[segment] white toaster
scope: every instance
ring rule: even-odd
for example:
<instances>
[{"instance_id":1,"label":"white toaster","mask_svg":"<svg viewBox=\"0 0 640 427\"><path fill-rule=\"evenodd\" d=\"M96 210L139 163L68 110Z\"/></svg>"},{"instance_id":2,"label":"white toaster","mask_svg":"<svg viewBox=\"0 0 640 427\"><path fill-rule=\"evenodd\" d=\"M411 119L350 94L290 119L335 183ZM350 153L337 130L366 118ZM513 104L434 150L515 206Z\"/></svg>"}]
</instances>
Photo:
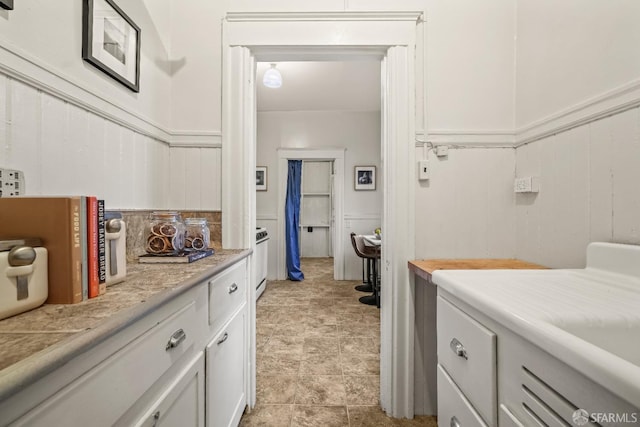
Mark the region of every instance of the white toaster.
<instances>
[{"instance_id":1,"label":"white toaster","mask_svg":"<svg viewBox=\"0 0 640 427\"><path fill-rule=\"evenodd\" d=\"M117 218L112 218L107 221L118 221L117 226L112 229L107 224L105 233L106 243L106 284L107 286L124 281L126 278L126 224L124 220Z\"/></svg>"},{"instance_id":2,"label":"white toaster","mask_svg":"<svg viewBox=\"0 0 640 427\"><path fill-rule=\"evenodd\" d=\"M0 320L40 306L45 302L48 296L47 251L44 247L34 247L18 245L4 251L0 252Z\"/></svg>"}]
</instances>

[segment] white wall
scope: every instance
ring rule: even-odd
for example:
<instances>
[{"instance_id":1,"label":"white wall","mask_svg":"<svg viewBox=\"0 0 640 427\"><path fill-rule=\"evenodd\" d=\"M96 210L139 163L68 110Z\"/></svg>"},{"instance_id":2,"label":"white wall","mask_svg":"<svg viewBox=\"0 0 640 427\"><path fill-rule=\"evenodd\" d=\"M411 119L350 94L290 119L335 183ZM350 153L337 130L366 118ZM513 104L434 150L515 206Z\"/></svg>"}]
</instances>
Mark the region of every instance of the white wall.
<instances>
[{"instance_id":1,"label":"white wall","mask_svg":"<svg viewBox=\"0 0 640 427\"><path fill-rule=\"evenodd\" d=\"M521 128L558 113L632 82L637 82L640 77L640 56L636 53L640 43L640 27L637 23L640 12L640 2L633 0L613 0L609 1L591 0L517 0L517 82L516 127Z\"/></svg>"},{"instance_id":2,"label":"white wall","mask_svg":"<svg viewBox=\"0 0 640 427\"><path fill-rule=\"evenodd\" d=\"M266 226L270 234L269 268L270 278L275 278L276 264L277 231L277 193L278 165L277 148L346 148L345 157L345 183L344 218L347 236L353 231L359 234L371 233L380 223L382 196L380 189L381 179L378 175L377 191L354 191L354 165L375 165L380 172L380 126L381 120L379 112L343 112L300 111L296 112L258 112L257 157L257 165L268 167L268 191L256 192L258 226ZM351 247L351 243L349 239L345 243L345 278L357 280L360 276L360 264Z\"/></svg>"},{"instance_id":3,"label":"white wall","mask_svg":"<svg viewBox=\"0 0 640 427\"><path fill-rule=\"evenodd\" d=\"M517 257L553 267L584 267L586 245L593 240L640 244L640 196L638 191L640 152L640 60L636 47L640 44L640 29L636 22L640 12L640 3L632 0L599 1L568 0L561 2L550 0L517 0L517 125L524 135L543 131L545 137L516 149L516 171L518 176L540 176L540 190L539 194L520 194L516 198Z\"/></svg>"},{"instance_id":4,"label":"white wall","mask_svg":"<svg viewBox=\"0 0 640 427\"><path fill-rule=\"evenodd\" d=\"M519 258L553 267L584 267L586 245L592 241L601 241L640 244L640 195L637 185L640 179L640 110L636 108L521 147L517 149L517 176L540 176L540 193L517 195L517 254Z\"/></svg>"},{"instance_id":5,"label":"white wall","mask_svg":"<svg viewBox=\"0 0 640 427\"><path fill-rule=\"evenodd\" d=\"M330 11L421 10L425 12L426 32L418 25L419 35L416 68L416 128L421 135L425 131L435 137L445 132L451 141L467 140L465 133L472 130L486 133L489 139L502 137L495 132L513 129L514 122L515 34L515 0L494 0L488 3L471 0L400 0L391 2L387 0L311 1L276 0L268 2L253 0L214 2L207 0L193 0L189 2L172 2L172 22L171 57L177 60L186 59L174 71L172 85L172 128L179 130L191 130L212 141L219 140L221 128L221 22L227 12L285 11Z\"/></svg>"},{"instance_id":6,"label":"white wall","mask_svg":"<svg viewBox=\"0 0 640 427\"><path fill-rule=\"evenodd\" d=\"M447 157L436 157L432 151L428 156L432 172L431 179L427 181L420 181L416 189L416 257L420 259L431 258L513 258L515 254L515 219L513 183L515 156L515 150L508 148L478 149L450 149ZM416 148L416 158L424 158L423 148Z\"/></svg>"},{"instance_id":7,"label":"white wall","mask_svg":"<svg viewBox=\"0 0 640 427\"><path fill-rule=\"evenodd\" d=\"M0 76L0 98L7 101L0 109L0 164L4 167L17 168L25 173L26 195L39 195L93 194L105 199L107 208L166 208L169 182L169 149L167 145L132 131L52 96L38 91L28 85Z\"/></svg>"},{"instance_id":8,"label":"white wall","mask_svg":"<svg viewBox=\"0 0 640 427\"><path fill-rule=\"evenodd\" d=\"M162 30L154 31L154 20L141 0L135 0L123 5L126 12L144 30L140 63L141 77L139 94L133 92L82 60L82 2L61 2L27 1L16 3L13 11L0 11L0 97L3 101L0 110L0 163L2 167L19 169L25 172L27 195L94 194L105 199L108 208L167 208L169 203L170 161L168 139L170 74L166 72L167 51L166 39L158 36L165 31L170 12L168 0L161 1L153 11L156 21L162 15L164 24Z\"/></svg>"}]
</instances>

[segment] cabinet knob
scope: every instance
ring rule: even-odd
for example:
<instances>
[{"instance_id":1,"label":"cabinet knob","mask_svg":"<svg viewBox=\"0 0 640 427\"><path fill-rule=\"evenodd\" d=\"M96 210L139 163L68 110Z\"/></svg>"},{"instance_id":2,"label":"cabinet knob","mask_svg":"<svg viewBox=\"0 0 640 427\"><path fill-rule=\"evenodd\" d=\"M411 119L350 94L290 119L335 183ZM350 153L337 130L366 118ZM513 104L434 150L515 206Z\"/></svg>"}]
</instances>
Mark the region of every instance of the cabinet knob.
<instances>
[{"instance_id":1,"label":"cabinet knob","mask_svg":"<svg viewBox=\"0 0 640 427\"><path fill-rule=\"evenodd\" d=\"M238 289L238 287L236 283L233 283L229 288L229 294L231 294L237 291Z\"/></svg>"},{"instance_id":2,"label":"cabinet knob","mask_svg":"<svg viewBox=\"0 0 640 427\"><path fill-rule=\"evenodd\" d=\"M167 350L167 351L180 345L180 343L186 339L186 333L182 330L184 329L180 329L175 332L172 335L167 343L165 350Z\"/></svg>"},{"instance_id":3,"label":"cabinet knob","mask_svg":"<svg viewBox=\"0 0 640 427\"><path fill-rule=\"evenodd\" d=\"M461 427L461 425L456 416L453 416L450 421L450 427Z\"/></svg>"},{"instance_id":4,"label":"cabinet knob","mask_svg":"<svg viewBox=\"0 0 640 427\"><path fill-rule=\"evenodd\" d=\"M228 338L228 333L225 332L223 336L220 340L217 341L217 345L219 345L225 342Z\"/></svg>"},{"instance_id":5,"label":"cabinet knob","mask_svg":"<svg viewBox=\"0 0 640 427\"><path fill-rule=\"evenodd\" d=\"M466 350L461 342L455 338L453 338L450 343L450 347L453 352L459 357L463 358L468 361L468 358Z\"/></svg>"}]
</instances>

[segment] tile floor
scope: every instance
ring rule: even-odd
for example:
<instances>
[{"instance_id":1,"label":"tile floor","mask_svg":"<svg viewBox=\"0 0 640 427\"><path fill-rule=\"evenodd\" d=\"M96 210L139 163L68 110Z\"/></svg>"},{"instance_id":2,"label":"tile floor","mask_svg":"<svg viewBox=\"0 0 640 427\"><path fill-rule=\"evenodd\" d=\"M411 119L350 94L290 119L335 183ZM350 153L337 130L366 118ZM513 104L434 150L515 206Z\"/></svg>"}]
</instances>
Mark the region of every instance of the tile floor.
<instances>
[{"instance_id":1,"label":"tile floor","mask_svg":"<svg viewBox=\"0 0 640 427\"><path fill-rule=\"evenodd\" d=\"M335 427L376 426L424 426L435 427L437 423L435 417L417 417L412 420L389 419L379 407L379 360L380 330L379 309L359 303L357 298L367 294L353 290L359 281L333 281L333 260L329 258L304 258L301 265L306 278L302 282L270 281L265 292L257 302L257 403L252 413L243 415L240 426L290 427L307 426Z\"/></svg>"}]
</instances>

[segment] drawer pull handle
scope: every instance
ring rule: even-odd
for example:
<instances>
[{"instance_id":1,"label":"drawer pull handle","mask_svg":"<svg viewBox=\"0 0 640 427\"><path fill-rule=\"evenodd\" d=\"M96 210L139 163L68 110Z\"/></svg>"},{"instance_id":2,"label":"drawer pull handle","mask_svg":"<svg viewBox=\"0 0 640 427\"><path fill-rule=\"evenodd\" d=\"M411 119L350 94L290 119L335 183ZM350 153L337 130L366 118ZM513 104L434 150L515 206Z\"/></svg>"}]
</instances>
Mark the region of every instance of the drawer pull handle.
<instances>
[{"instance_id":1,"label":"drawer pull handle","mask_svg":"<svg viewBox=\"0 0 640 427\"><path fill-rule=\"evenodd\" d=\"M453 416L451 419L450 423L450 427L461 427L461 425L456 416Z\"/></svg>"},{"instance_id":2,"label":"drawer pull handle","mask_svg":"<svg viewBox=\"0 0 640 427\"><path fill-rule=\"evenodd\" d=\"M459 357L463 358L466 360L468 360L467 352L462 343L455 338L453 338L450 343L450 347L453 352Z\"/></svg>"},{"instance_id":3,"label":"drawer pull handle","mask_svg":"<svg viewBox=\"0 0 640 427\"><path fill-rule=\"evenodd\" d=\"M153 415L152 413L152 418L153 422L152 427L154 427L156 426L158 421L160 417L160 411L156 411Z\"/></svg>"},{"instance_id":4,"label":"drawer pull handle","mask_svg":"<svg viewBox=\"0 0 640 427\"><path fill-rule=\"evenodd\" d=\"M220 345L225 342L228 338L228 333L225 332L223 336L220 340L217 341L217 345Z\"/></svg>"},{"instance_id":5,"label":"drawer pull handle","mask_svg":"<svg viewBox=\"0 0 640 427\"><path fill-rule=\"evenodd\" d=\"M231 294L237 291L238 289L238 287L236 283L233 283L229 288L229 294Z\"/></svg>"},{"instance_id":6,"label":"drawer pull handle","mask_svg":"<svg viewBox=\"0 0 640 427\"><path fill-rule=\"evenodd\" d=\"M182 330L184 329L180 329L175 332L172 335L166 346L167 351L180 345L186 338L186 333Z\"/></svg>"}]
</instances>

